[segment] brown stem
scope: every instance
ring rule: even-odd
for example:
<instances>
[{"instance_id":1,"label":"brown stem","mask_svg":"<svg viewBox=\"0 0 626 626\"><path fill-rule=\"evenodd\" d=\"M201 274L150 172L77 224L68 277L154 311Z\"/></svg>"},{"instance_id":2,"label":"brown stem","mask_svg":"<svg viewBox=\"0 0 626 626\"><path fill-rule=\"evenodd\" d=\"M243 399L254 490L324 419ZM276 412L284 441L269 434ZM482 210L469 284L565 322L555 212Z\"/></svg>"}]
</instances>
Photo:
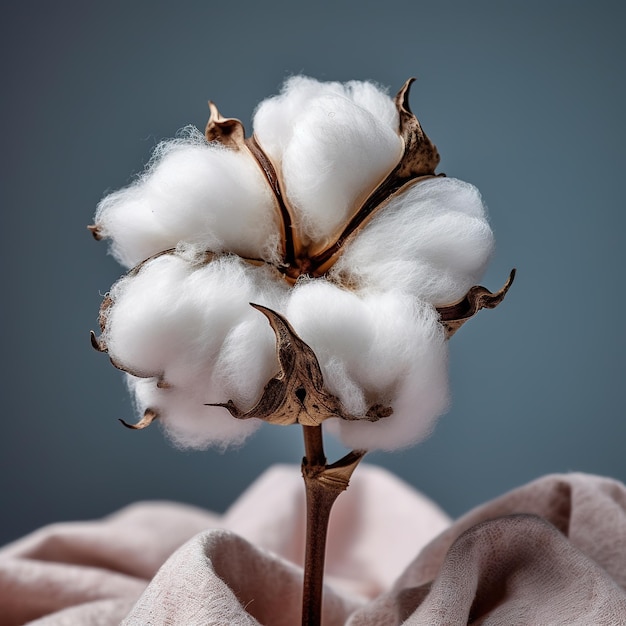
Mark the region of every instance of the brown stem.
<instances>
[{"instance_id":1,"label":"brown stem","mask_svg":"<svg viewBox=\"0 0 626 626\"><path fill-rule=\"evenodd\" d=\"M322 426L302 426L303 430L306 455L302 462L302 472L305 484L307 513L306 518L306 544L304 568L302 626L320 626L322 615L322 601L324 566L327 532L331 509L338 495L347 488L350 476L365 453L361 451L353 451L336 463L327 466L323 447Z\"/></svg>"},{"instance_id":2,"label":"brown stem","mask_svg":"<svg viewBox=\"0 0 626 626\"><path fill-rule=\"evenodd\" d=\"M302 462L302 472L305 483L306 497L306 545L304 571L302 617L302 626L319 626L321 622L323 580L326 538L330 512L338 493L327 490L317 478L324 469L326 464L322 441L321 426L302 426L303 430L306 455Z\"/></svg>"},{"instance_id":3,"label":"brown stem","mask_svg":"<svg viewBox=\"0 0 626 626\"><path fill-rule=\"evenodd\" d=\"M326 459L323 447L322 431L321 426L303 426L303 430L305 450L305 457L303 460L303 470L306 463L309 468L314 466L322 470L326 468Z\"/></svg>"}]
</instances>

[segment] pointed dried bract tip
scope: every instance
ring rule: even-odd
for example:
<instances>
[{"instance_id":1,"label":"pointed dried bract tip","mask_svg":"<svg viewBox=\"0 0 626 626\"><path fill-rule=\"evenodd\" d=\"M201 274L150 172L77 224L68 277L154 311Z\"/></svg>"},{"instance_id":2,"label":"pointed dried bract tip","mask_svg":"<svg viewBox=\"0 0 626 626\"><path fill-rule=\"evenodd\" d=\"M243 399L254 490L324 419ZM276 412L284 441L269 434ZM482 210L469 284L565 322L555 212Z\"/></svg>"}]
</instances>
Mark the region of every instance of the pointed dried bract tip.
<instances>
[{"instance_id":1,"label":"pointed dried bract tip","mask_svg":"<svg viewBox=\"0 0 626 626\"><path fill-rule=\"evenodd\" d=\"M299 423L305 426L317 426L330 417L338 417L348 420L359 419L346 413L338 399L326 390L318 360L313 351L297 334L285 318L267 307L251 303L253 307L265 315L276 336L278 361L281 369L280 373L267 383L260 399L254 407L244 413L231 401L208 405L225 407L233 417L240 419L258 418L269 423L284 425ZM375 404L368 412L364 420L375 421L392 414L392 408Z\"/></svg>"},{"instance_id":2,"label":"pointed dried bract tip","mask_svg":"<svg viewBox=\"0 0 626 626\"><path fill-rule=\"evenodd\" d=\"M135 424L130 424L122 419L119 420L124 426L130 429L137 430L141 430L151 425L152 422L158 418L158 414L154 411L150 409L146 409L142 418Z\"/></svg>"},{"instance_id":3,"label":"pointed dried bract tip","mask_svg":"<svg viewBox=\"0 0 626 626\"><path fill-rule=\"evenodd\" d=\"M95 334L93 330L91 331L90 332L90 338L91 344L94 349L99 352L106 352L106 348L98 339Z\"/></svg>"},{"instance_id":4,"label":"pointed dried bract tip","mask_svg":"<svg viewBox=\"0 0 626 626\"><path fill-rule=\"evenodd\" d=\"M359 449L350 452L338 461L330 465L327 465L319 475L318 480L331 488L344 490L348 487L349 481L354 471L367 452Z\"/></svg>"},{"instance_id":5,"label":"pointed dried bract tip","mask_svg":"<svg viewBox=\"0 0 626 626\"><path fill-rule=\"evenodd\" d=\"M94 225L88 225L87 228L91 233L95 240L99 241L103 239L104 238L102 234L98 225L92 224Z\"/></svg>"},{"instance_id":6,"label":"pointed dried bract tip","mask_svg":"<svg viewBox=\"0 0 626 626\"><path fill-rule=\"evenodd\" d=\"M437 309L440 315L440 320L446 330L448 338L452 337L459 328L483 308L493 309L500 304L506 295L515 278L516 270L512 269L508 278L505 284L500 290L495 293L491 292L483 286L475 286L471 288L463 299L455 304Z\"/></svg>"},{"instance_id":7,"label":"pointed dried bract tip","mask_svg":"<svg viewBox=\"0 0 626 626\"><path fill-rule=\"evenodd\" d=\"M221 115L214 102L209 101L210 117L205 130L205 136L209 142L216 141L231 149L238 150L244 147L245 131L242 122L235 118L225 118Z\"/></svg>"},{"instance_id":8,"label":"pointed dried bract tip","mask_svg":"<svg viewBox=\"0 0 626 626\"><path fill-rule=\"evenodd\" d=\"M405 144L405 151L397 172L398 177L405 178L410 178L418 176L434 175L436 168L441 160L435 145L430 140L424 132L418 120L411 110L409 104L409 98L410 88L415 79L410 77L397 94L395 101L400 119L400 134Z\"/></svg>"}]
</instances>

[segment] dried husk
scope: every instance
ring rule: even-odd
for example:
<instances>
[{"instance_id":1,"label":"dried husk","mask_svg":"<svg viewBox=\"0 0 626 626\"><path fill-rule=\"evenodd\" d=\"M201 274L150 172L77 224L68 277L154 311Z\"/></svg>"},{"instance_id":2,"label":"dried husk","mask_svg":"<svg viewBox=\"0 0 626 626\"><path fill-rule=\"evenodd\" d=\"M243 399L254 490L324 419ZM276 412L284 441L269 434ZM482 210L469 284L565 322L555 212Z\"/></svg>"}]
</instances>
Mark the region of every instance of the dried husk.
<instances>
[{"instance_id":1,"label":"dried husk","mask_svg":"<svg viewBox=\"0 0 626 626\"><path fill-rule=\"evenodd\" d=\"M326 419L334 417L350 420L360 419L345 412L339 399L325 389L322 372L314 352L295 332L287 320L283 316L268 308L257 304L250 305L266 316L276 336L276 346L280 372L267 383L257 404L244 413L231 401L224 403L215 403L208 406L221 406L229 410L232 416L239 419L257 418L272 424L287 425L299 423L305 426L318 426ZM376 421L392 414L392 408L377 404L369 408L365 418L370 421Z\"/></svg>"}]
</instances>

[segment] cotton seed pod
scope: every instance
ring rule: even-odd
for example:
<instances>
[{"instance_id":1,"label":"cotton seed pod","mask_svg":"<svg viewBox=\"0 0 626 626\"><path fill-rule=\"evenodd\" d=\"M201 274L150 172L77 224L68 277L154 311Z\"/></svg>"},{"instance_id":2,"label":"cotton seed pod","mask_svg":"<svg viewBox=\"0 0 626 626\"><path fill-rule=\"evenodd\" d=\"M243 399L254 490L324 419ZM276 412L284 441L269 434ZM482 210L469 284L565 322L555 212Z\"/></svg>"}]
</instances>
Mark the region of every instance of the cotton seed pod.
<instances>
[{"instance_id":1,"label":"cotton seed pod","mask_svg":"<svg viewBox=\"0 0 626 626\"><path fill-rule=\"evenodd\" d=\"M349 448L394 450L424 438L448 404L447 338L478 309L497 305L509 286L495 294L475 286L492 252L493 238L479 192L467 183L435 174L440 155L408 108L409 80L394 99L371 82L323 83L302 76L289 79L280 94L259 104L253 119L254 134L247 139L240 121L222 116L213 102L205 136L188 128L180 138L159 145L144 174L131 185L104 198L97 209L93 234L111 240L111 251L125 267L137 266L114 285L101 310L101 336L93 341L127 376L145 425L157 417L177 444L200 448L241 443L261 422L316 424L324 420ZM300 367L307 371L311 383L295 382Z\"/></svg>"}]
</instances>

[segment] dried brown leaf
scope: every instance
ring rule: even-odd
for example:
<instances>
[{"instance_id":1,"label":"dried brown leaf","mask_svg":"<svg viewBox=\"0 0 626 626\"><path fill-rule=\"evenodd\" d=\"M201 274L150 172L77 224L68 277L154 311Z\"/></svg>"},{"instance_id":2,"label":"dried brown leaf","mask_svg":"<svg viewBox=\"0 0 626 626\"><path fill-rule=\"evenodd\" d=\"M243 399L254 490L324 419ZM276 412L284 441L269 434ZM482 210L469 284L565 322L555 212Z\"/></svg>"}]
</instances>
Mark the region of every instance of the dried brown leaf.
<instances>
[{"instance_id":1,"label":"dried brown leaf","mask_svg":"<svg viewBox=\"0 0 626 626\"><path fill-rule=\"evenodd\" d=\"M141 430L147 427L154 421L158 418L158 413L151 409L146 409L142 418L135 424L130 424L125 421L121 419L119 421L125 426L130 429L137 430Z\"/></svg>"},{"instance_id":2,"label":"dried brown leaf","mask_svg":"<svg viewBox=\"0 0 626 626\"><path fill-rule=\"evenodd\" d=\"M250 304L266 316L276 336L277 350L280 372L267 383L257 404L248 411L242 411L230 400L225 403L216 403L209 406L222 406L238 419L258 418L273 424L287 425L297 423L307 426L317 426L327 419L333 417L351 420L359 419L345 412L339 400L325 389L322 372L314 352L305 342L301 340L284 317L269 308L256 304ZM374 405L364 419L375 421L391 414L392 408Z\"/></svg>"},{"instance_id":3,"label":"dried brown leaf","mask_svg":"<svg viewBox=\"0 0 626 626\"><path fill-rule=\"evenodd\" d=\"M506 295L515 278L516 270L513 268L505 284L500 290L495 293L491 292L483 286L475 286L470 289L464 298L454 304L436 308L440 316L440 320L446 331L448 338L452 337L457 330L483 308L493 309L500 304Z\"/></svg>"}]
</instances>

